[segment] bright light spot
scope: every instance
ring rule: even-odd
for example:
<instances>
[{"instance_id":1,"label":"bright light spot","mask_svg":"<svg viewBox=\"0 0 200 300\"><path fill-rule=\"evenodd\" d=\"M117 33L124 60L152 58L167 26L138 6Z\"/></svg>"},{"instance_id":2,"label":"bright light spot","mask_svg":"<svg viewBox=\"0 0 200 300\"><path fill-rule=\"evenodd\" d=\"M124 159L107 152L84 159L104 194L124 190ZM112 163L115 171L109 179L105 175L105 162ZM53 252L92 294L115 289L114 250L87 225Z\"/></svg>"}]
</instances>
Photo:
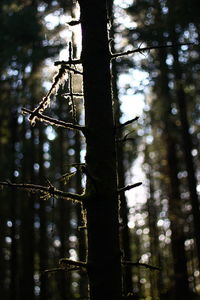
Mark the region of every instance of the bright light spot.
<instances>
[{"instance_id":1,"label":"bright light spot","mask_svg":"<svg viewBox=\"0 0 200 300\"><path fill-rule=\"evenodd\" d=\"M120 1L122 0L114 0L114 5L119 6L123 8L127 8L134 2L132 0Z\"/></svg>"},{"instance_id":2,"label":"bright light spot","mask_svg":"<svg viewBox=\"0 0 200 300\"><path fill-rule=\"evenodd\" d=\"M69 252L70 256L69 259L76 261L78 257L77 258L77 254L75 250L76 249L70 249Z\"/></svg>"},{"instance_id":3,"label":"bright light spot","mask_svg":"<svg viewBox=\"0 0 200 300\"><path fill-rule=\"evenodd\" d=\"M197 277L200 275L200 273L197 269L194 273L194 276Z\"/></svg>"},{"instance_id":4,"label":"bright light spot","mask_svg":"<svg viewBox=\"0 0 200 300\"><path fill-rule=\"evenodd\" d=\"M195 157L198 153L197 149L193 149L192 152L191 152L193 157Z\"/></svg>"},{"instance_id":5,"label":"bright light spot","mask_svg":"<svg viewBox=\"0 0 200 300\"><path fill-rule=\"evenodd\" d=\"M11 244L12 240L10 237L6 236L5 239L6 243Z\"/></svg>"},{"instance_id":6,"label":"bright light spot","mask_svg":"<svg viewBox=\"0 0 200 300\"><path fill-rule=\"evenodd\" d=\"M75 150L71 148L68 150L68 154L71 156L73 156L75 154Z\"/></svg>"},{"instance_id":7,"label":"bright light spot","mask_svg":"<svg viewBox=\"0 0 200 300\"><path fill-rule=\"evenodd\" d=\"M56 138L56 133L52 126L48 126L45 131L47 136L48 140L52 141L53 140Z\"/></svg>"},{"instance_id":8,"label":"bright light spot","mask_svg":"<svg viewBox=\"0 0 200 300\"><path fill-rule=\"evenodd\" d=\"M55 239L53 243L56 248L57 248L61 246L61 244L60 240L56 239Z\"/></svg>"},{"instance_id":9,"label":"bright light spot","mask_svg":"<svg viewBox=\"0 0 200 300\"><path fill-rule=\"evenodd\" d=\"M72 282L72 286L75 288L79 287L78 286L78 283L76 282Z\"/></svg>"},{"instance_id":10,"label":"bright light spot","mask_svg":"<svg viewBox=\"0 0 200 300\"><path fill-rule=\"evenodd\" d=\"M18 177L19 175L19 173L16 169L14 172L14 177Z\"/></svg>"},{"instance_id":11,"label":"bright light spot","mask_svg":"<svg viewBox=\"0 0 200 300\"><path fill-rule=\"evenodd\" d=\"M193 239L189 239L185 241L185 246L187 247L191 245L193 245L194 241Z\"/></svg>"},{"instance_id":12,"label":"bright light spot","mask_svg":"<svg viewBox=\"0 0 200 300\"><path fill-rule=\"evenodd\" d=\"M143 230L143 234L149 234L149 228L144 228Z\"/></svg>"},{"instance_id":13,"label":"bright light spot","mask_svg":"<svg viewBox=\"0 0 200 300\"><path fill-rule=\"evenodd\" d=\"M141 278L140 281L141 284L145 284L146 283L146 279L145 278Z\"/></svg>"},{"instance_id":14,"label":"bright light spot","mask_svg":"<svg viewBox=\"0 0 200 300\"><path fill-rule=\"evenodd\" d=\"M49 150L49 143L45 142L43 145L43 150L44 152L48 152Z\"/></svg>"},{"instance_id":15,"label":"bright light spot","mask_svg":"<svg viewBox=\"0 0 200 300\"><path fill-rule=\"evenodd\" d=\"M166 236L169 237L170 237L172 232L171 231L169 228L166 232Z\"/></svg>"},{"instance_id":16,"label":"bright light spot","mask_svg":"<svg viewBox=\"0 0 200 300\"><path fill-rule=\"evenodd\" d=\"M44 167L48 169L50 166L50 162L46 161L45 163L44 161Z\"/></svg>"},{"instance_id":17,"label":"bright light spot","mask_svg":"<svg viewBox=\"0 0 200 300\"><path fill-rule=\"evenodd\" d=\"M137 235L142 235L142 229L138 229L136 232Z\"/></svg>"},{"instance_id":18,"label":"bright light spot","mask_svg":"<svg viewBox=\"0 0 200 300\"><path fill-rule=\"evenodd\" d=\"M12 227L12 222L11 221L7 221L7 225L9 228Z\"/></svg>"},{"instance_id":19,"label":"bright light spot","mask_svg":"<svg viewBox=\"0 0 200 300\"><path fill-rule=\"evenodd\" d=\"M23 116L21 115L19 115L17 120L18 124L22 124L23 120Z\"/></svg>"},{"instance_id":20,"label":"bright light spot","mask_svg":"<svg viewBox=\"0 0 200 300\"><path fill-rule=\"evenodd\" d=\"M149 255L147 254L143 254L141 257L140 262L143 263L148 263L149 259Z\"/></svg>"},{"instance_id":21,"label":"bright light spot","mask_svg":"<svg viewBox=\"0 0 200 300\"><path fill-rule=\"evenodd\" d=\"M157 226L162 227L164 223L164 221L160 219L159 221L158 219Z\"/></svg>"},{"instance_id":22,"label":"bright light spot","mask_svg":"<svg viewBox=\"0 0 200 300\"><path fill-rule=\"evenodd\" d=\"M39 227L40 229L40 222L39 221L35 221L34 223L34 227L38 229Z\"/></svg>"},{"instance_id":23,"label":"bright light spot","mask_svg":"<svg viewBox=\"0 0 200 300\"><path fill-rule=\"evenodd\" d=\"M38 163L34 163L34 167L33 165L35 171L39 171L40 167Z\"/></svg>"},{"instance_id":24,"label":"bright light spot","mask_svg":"<svg viewBox=\"0 0 200 300\"><path fill-rule=\"evenodd\" d=\"M39 286L35 286L34 289L35 295L38 296L39 296L40 292L40 287Z\"/></svg>"},{"instance_id":25,"label":"bright light spot","mask_svg":"<svg viewBox=\"0 0 200 300\"><path fill-rule=\"evenodd\" d=\"M76 242L77 241L77 237L75 236L70 236L69 238L70 242Z\"/></svg>"},{"instance_id":26,"label":"bright light spot","mask_svg":"<svg viewBox=\"0 0 200 300\"><path fill-rule=\"evenodd\" d=\"M171 239L167 237L165 239L165 243L168 244L170 244L171 243Z\"/></svg>"},{"instance_id":27,"label":"bright light spot","mask_svg":"<svg viewBox=\"0 0 200 300\"><path fill-rule=\"evenodd\" d=\"M160 242L161 241L164 241L165 239L165 235L163 234L162 233L159 237Z\"/></svg>"},{"instance_id":28,"label":"bright light spot","mask_svg":"<svg viewBox=\"0 0 200 300\"><path fill-rule=\"evenodd\" d=\"M132 229L135 227L135 222L131 220L131 221L128 222L128 226L131 230Z\"/></svg>"}]
</instances>

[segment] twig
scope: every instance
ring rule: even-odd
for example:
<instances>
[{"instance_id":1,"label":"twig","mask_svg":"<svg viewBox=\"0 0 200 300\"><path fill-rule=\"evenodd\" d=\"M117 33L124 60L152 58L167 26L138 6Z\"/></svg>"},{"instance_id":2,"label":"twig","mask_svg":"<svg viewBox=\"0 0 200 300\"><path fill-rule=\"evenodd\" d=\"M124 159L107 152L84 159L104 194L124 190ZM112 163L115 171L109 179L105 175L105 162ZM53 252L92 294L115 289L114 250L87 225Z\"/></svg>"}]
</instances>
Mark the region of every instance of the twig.
<instances>
[{"instance_id":1,"label":"twig","mask_svg":"<svg viewBox=\"0 0 200 300\"><path fill-rule=\"evenodd\" d=\"M154 266L144 263L137 262L125 261L120 262L124 265L133 266L144 266L142 267L148 268L154 270L160 270L158 271L162 270L158 267Z\"/></svg>"},{"instance_id":2,"label":"twig","mask_svg":"<svg viewBox=\"0 0 200 300\"><path fill-rule=\"evenodd\" d=\"M65 67L61 65L61 66L58 71L56 75L54 76L52 85L45 97L43 97L43 98L36 108L33 111L29 117L31 124L35 124L36 118L37 113L42 113L50 104L50 97L58 88L60 84L63 80L64 76L65 78L66 72Z\"/></svg>"},{"instance_id":3,"label":"twig","mask_svg":"<svg viewBox=\"0 0 200 300\"><path fill-rule=\"evenodd\" d=\"M52 186L44 186L32 184L25 183L21 183L17 184L18 183L12 183L8 181L6 182L0 182L0 186L4 186L16 188L20 189L27 190L30 192L36 192L45 193L52 196L58 196L63 198L64 199L80 202L82 202L84 198L84 195L77 194L68 192L66 192L59 190Z\"/></svg>"},{"instance_id":4,"label":"twig","mask_svg":"<svg viewBox=\"0 0 200 300\"><path fill-rule=\"evenodd\" d=\"M83 97L84 95L80 93L73 93L73 96L76 97ZM65 97L66 97L70 95L72 93L67 92L69 93L65 93L61 95Z\"/></svg>"},{"instance_id":5,"label":"twig","mask_svg":"<svg viewBox=\"0 0 200 300\"><path fill-rule=\"evenodd\" d=\"M59 261L59 265L66 267L73 266L81 268L87 268L87 264L86 262L78 261L74 261L67 258L61 258Z\"/></svg>"},{"instance_id":6,"label":"twig","mask_svg":"<svg viewBox=\"0 0 200 300\"><path fill-rule=\"evenodd\" d=\"M121 129L126 126L138 120L140 118L138 116L134 118L125 122L125 123L120 124L117 126L116 127L117 131L119 129Z\"/></svg>"},{"instance_id":7,"label":"twig","mask_svg":"<svg viewBox=\"0 0 200 300\"><path fill-rule=\"evenodd\" d=\"M68 25L72 26L79 25L81 22L80 18L79 20L72 19L71 21L67 23Z\"/></svg>"},{"instance_id":8,"label":"twig","mask_svg":"<svg viewBox=\"0 0 200 300\"><path fill-rule=\"evenodd\" d=\"M83 72L82 72L71 67L65 65L64 68L75 73L76 74L83 75ZM54 64L56 67L55 63Z\"/></svg>"},{"instance_id":9,"label":"twig","mask_svg":"<svg viewBox=\"0 0 200 300\"><path fill-rule=\"evenodd\" d=\"M63 271L65 272L78 270L80 268L75 267L66 269L66 268L61 267L57 267L57 268L48 269L43 271L43 274L48 273L52 273L56 272Z\"/></svg>"},{"instance_id":10,"label":"twig","mask_svg":"<svg viewBox=\"0 0 200 300\"><path fill-rule=\"evenodd\" d=\"M128 185L122 188L120 188L116 191L119 193L132 189L141 185L142 185L142 182L140 182L130 185Z\"/></svg>"},{"instance_id":11,"label":"twig","mask_svg":"<svg viewBox=\"0 0 200 300\"><path fill-rule=\"evenodd\" d=\"M44 121L48 124L55 125L59 127L61 127L74 130L78 130L83 132L84 135L86 127L84 126L83 126L75 124L64 122L65 121L55 119L42 114L41 113L32 111L28 109L24 108L22 108L22 113L27 114L32 114L34 112L35 116L37 116L39 119L39 121Z\"/></svg>"},{"instance_id":12,"label":"twig","mask_svg":"<svg viewBox=\"0 0 200 300\"><path fill-rule=\"evenodd\" d=\"M131 50L124 52L113 54L111 54L111 59L115 59L115 58L124 56L140 52L144 51L148 51L154 49L160 49L172 47L175 47L187 45L194 45L194 43L178 43L178 44L162 45L156 46L152 46L140 48L133 50Z\"/></svg>"},{"instance_id":13,"label":"twig","mask_svg":"<svg viewBox=\"0 0 200 300\"><path fill-rule=\"evenodd\" d=\"M66 61L62 60L63 61L55 61L54 64L55 66L62 65L73 65L82 64L82 61L79 59L73 59L75 60L70 60Z\"/></svg>"},{"instance_id":14,"label":"twig","mask_svg":"<svg viewBox=\"0 0 200 300\"><path fill-rule=\"evenodd\" d=\"M57 268L47 269L43 271L43 274L48 273L52 273L60 271L65 271L66 273L66 269L58 267Z\"/></svg>"}]
</instances>

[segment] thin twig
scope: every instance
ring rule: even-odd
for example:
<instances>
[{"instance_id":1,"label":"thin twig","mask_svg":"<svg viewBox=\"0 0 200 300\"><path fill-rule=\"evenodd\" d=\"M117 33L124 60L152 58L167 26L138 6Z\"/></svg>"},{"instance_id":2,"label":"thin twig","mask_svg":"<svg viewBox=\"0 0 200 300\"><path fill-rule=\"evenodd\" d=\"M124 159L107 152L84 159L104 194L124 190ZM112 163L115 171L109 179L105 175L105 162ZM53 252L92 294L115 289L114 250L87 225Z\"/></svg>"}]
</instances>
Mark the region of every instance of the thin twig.
<instances>
[{"instance_id":1,"label":"thin twig","mask_svg":"<svg viewBox=\"0 0 200 300\"><path fill-rule=\"evenodd\" d=\"M86 262L78 261L71 260L67 258L61 258L59 261L59 265L67 267L69 266L73 266L83 268L87 268L87 264Z\"/></svg>"},{"instance_id":2,"label":"thin twig","mask_svg":"<svg viewBox=\"0 0 200 300\"><path fill-rule=\"evenodd\" d=\"M83 97L84 95L80 93L73 93L73 96L76 97ZM62 96L66 97L70 95L72 93L67 92L69 93L65 93L60 96Z\"/></svg>"},{"instance_id":3,"label":"thin twig","mask_svg":"<svg viewBox=\"0 0 200 300\"><path fill-rule=\"evenodd\" d=\"M52 196L58 196L64 199L81 202L83 200L84 196L84 195L77 194L68 192L66 192L59 190L56 188L52 186L44 186L32 184L24 183L18 183L20 184L9 182L11 181L7 181L5 182L0 182L0 186L4 186L16 188L24 190L28 190L30 192L37 192L44 193L48 194Z\"/></svg>"},{"instance_id":4,"label":"thin twig","mask_svg":"<svg viewBox=\"0 0 200 300\"><path fill-rule=\"evenodd\" d=\"M65 65L64 68L70 71L75 73L76 74L83 75L83 72L82 72L71 67ZM56 67L55 63L54 64Z\"/></svg>"},{"instance_id":5,"label":"thin twig","mask_svg":"<svg viewBox=\"0 0 200 300\"><path fill-rule=\"evenodd\" d=\"M73 26L78 25L81 23L80 19L78 20L72 19L71 21L67 23L69 26Z\"/></svg>"},{"instance_id":6,"label":"thin twig","mask_svg":"<svg viewBox=\"0 0 200 300\"><path fill-rule=\"evenodd\" d=\"M79 268L75 267L69 268L67 269L62 267L58 267L56 268L55 268L44 270L43 274L48 273L52 273L62 271L62 272L65 271L63 272L74 271L79 270Z\"/></svg>"},{"instance_id":7,"label":"thin twig","mask_svg":"<svg viewBox=\"0 0 200 300\"><path fill-rule=\"evenodd\" d=\"M141 185L142 185L142 182L140 182L130 185L128 185L122 188L120 188L116 191L119 193L132 189Z\"/></svg>"},{"instance_id":8,"label":"thin twig","mask_svg":"<svg viewBox=\"0 0 200 300\"><path fill-rule=\"evenodd\" d=\"M68 123L64 121L55 119L37 112L35 113L34 111L35 115L38 117L39 121L44 121L48 124L55 125L59 127L61 127L73 130L78 130L83 132L84 134L85 132L85 126L78 125L76 124ZM31 114L34 112L32 111L26 108L22 108L22 113L27 114Z\"/></svg>"},{"instance_id":9,"label":"thin twig","mask_svg":"<svg viewBox=\"0 0 200 300\"><path fill-rule=\"evenodd\" d=\"M57 267L58 268L47 269L43 271L43 274L48 273L52 273L60 271L65 271L66 273L67 270L63 268Z\"/></svg>"},{"instance_id":10,"label":"thin twig","mask_svg":"<svg viewBox=\"0 0 200 300\"><path fill-rule=\"evenodd\" d=\"M58 88L63 79L66 75L66 71L64 66L61 66L58 71L56 75L54 76L52 85L45 97L43 97L43 98L36 108L33 111L29 117L31 124L35 124L36 118L37 113L42 113L50 104L50 97Z\"/></svg>"},{"instance_id":11,"label":"thin twig","mask_svg":"<svg viewBox=\"0 0 200 300\"><path fill-rule=\"evenodd\" d=\"M154 270L160 270L158 271L162 270L158 267L154 266L144 263L136 262L126 261L122 261L123 266L124 265L131 266L140 266Z\"/></svg>"},{"instance_id":12,"label":"thin twig","mask_svg":"<svg viewBox=\"0 0 200 300\"><path fill-rule=\"evenodd\" d=\"M121 129L126 126L138 120L140 118L138 116L134 118L125 122L125 123L120 124L117 126L116 127L117 131L119 129Z\"/></svg>"},{"instance_id":13,"label":"thin twig","mask_svg":"<svg viewBox=\"0 0 200 300\"><path fill-rule=\"evenodd\" d=\"M63 61L65 60L59 61L55 61L54 64L55 66L62 65L73 65L82 64L82 61L79 59L72 59L74 60Z\"/></svg>"},{"instance_id":14,"label":"thin twig","mask_svg":"<svg viewBox=\"0 0 200 300\"><path fill-rule=\"evenodd\" d=\"M113 54L111 54L111 59L115 59L115 58L124 56L140 52L145 51L147 51L155 49L160 49L174 47L189 45L194 45L194 43L178 43L178 44L162 45L156 46L152 46L140 48L133 50L131 50L124 52Z\"/></svg>"}]
</instances>

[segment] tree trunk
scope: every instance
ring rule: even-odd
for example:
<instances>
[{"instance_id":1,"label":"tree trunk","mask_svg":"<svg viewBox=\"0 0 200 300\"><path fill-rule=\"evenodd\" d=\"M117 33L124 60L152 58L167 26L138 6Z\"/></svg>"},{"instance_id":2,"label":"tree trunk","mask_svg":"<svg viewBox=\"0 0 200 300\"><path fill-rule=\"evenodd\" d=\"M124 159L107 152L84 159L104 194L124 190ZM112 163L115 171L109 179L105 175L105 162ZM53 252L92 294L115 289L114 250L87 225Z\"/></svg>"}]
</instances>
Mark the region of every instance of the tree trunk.
<instances>
[{"instance_id":1,"label":"tree trunk","mask_svg":"<svg viewBox=\"0 0 200 300\"><path fill-rule=\"evenodd\" d=\"M121 299L121 256L119 244L118 202L117 189L116 152L111 91L110 56L108 45L107 26L106 1L92 0L79 0L81 12L82 42L83 81L84 89L85 112L87 152L86 153L86 169L87 175L86 193L87 199L85 205L87 212L88 244L88 272L90 287L90 294L91 300L108 299Z\"/></svg>"}]
</instances>

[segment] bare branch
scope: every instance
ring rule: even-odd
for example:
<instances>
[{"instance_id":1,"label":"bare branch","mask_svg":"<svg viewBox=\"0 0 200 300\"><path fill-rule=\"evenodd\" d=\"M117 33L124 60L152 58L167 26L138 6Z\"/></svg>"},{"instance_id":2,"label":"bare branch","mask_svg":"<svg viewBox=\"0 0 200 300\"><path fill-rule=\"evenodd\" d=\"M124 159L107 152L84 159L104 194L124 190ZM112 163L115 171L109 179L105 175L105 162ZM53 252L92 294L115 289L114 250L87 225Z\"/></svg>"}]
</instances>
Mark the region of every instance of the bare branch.
<instances>
[{"instance_id":1,"label":"bare branch","mask_svg":"<svg viewBox=\"0 0 200 300\"><path fill-rule=\"evenodd\" d=\"M161 269L158 267L154 266L144 263L136 262L126 261L122 261L123 266L124 265L131 266L141 266L152 270L156 270L160 271Z\"/></svg>"},{"instance_id":2,"label":"bare branch","mask_svg":"<svg viewBox=\"0 0 200 300\"><path fill-rule=\"evenodd\" d=\"M35 124L37 117L37 113L41 113L50 105L50 101L51 101L50 97L59 87L67 73L65 67L61 65L56 75L54 76L52 85L45 97L43 97L43 98L36 108L33 111L29 117L29 119L32 125Z\"/></svg>"},{"instance_id":3,"label":"bare branch","mask_svg":"<svg viewBox=\"0 0 200 300\"><path fill-rule=\"evenodd\" d=\"M129 120L122 124L120 124L117 126L116 127L117 131L119 129L121 129L126 126L138 120L140 118L138 116L134 118L130 120Z\"/></svg>"},{"instance_id":4,"label":"bare branch","mask_svg":"<svg viewBox=\"0 0 200 300\"><path fill-rule=\"evenodd\" d=\"M72 93L74 97L83 97L84 95L80 93ZM62 94L62 96L67 97L71 95L71 93L67 92L69 93L66 93Z\"/></svg>"},{"instance_id":5,"label":"bare branch","mask_svg":"<svg viewBox=\"0 0 200 300\"><path fill-rule=\"evenodd\" d=\"M142 185L142 182L140 182L130 185L125 186L127 187L120 188L116 191L119 193L132 189L141 185Z\"/></svg>"},{"instance_id":6,"label":"bare branch","mask_svg":"<svg viewBox=\"0 0 200 300\"><path fill-rule=\"evenodd\" d=\"M24 108L22 108L22 113L25 114L32 114L34 112L35 116L40 120L38 121L43 121L47 123L48 124L54 125L56 126L65 128L73 130L78 130L83 132L84 135L85 133L85 127L83 126L70 123L65 122L61 120L58 120L42 114L41 113L32 111L28 109Z\"/></svg>"},{"instance_id":7,"label":"bare branch","mask_svg":"<svg viewBox=\"0 0 200 300\"><path fill-rule=\"evenodd\" d=\"M141 47L137 48L139 49L131 50L124 52L113 54L111 54L111 59L115 59L115 58L124 56L140 52L147 51L155 49L159 49L175 47L189 45L194 45L194 43L178 43L178 44L162 45L156 46L152 46L140 48Z\"/></svg>"},{"instance_id":8,"label":"bare branch","mask_svg":"<svg viewBox=\"0 0 200 300\"><path fill-rule=\"evenodd\" d=\"M84 75L82 74L84 73L80 71L66 65L65 64L64 68L72 72L74 72L74 74ZM55 66L56 66L56 65L55 64Z\"/></svg>"},{"instance_id":9,"label":"bare branch","mask_svg":"<svg viewBox=\"0 0 200 300\"><path fill-rule=\"evenodd\" d=\"M0 186L4 186L11 187L19 189L26 190L33 193L36 192L37 192L48 195L54 197L54 196L58 196L64 199L69 200L80 202L82 202L84 198L84 195L77 194L68 192L66 192L59 190L56 188L52 186L44 186L32 184L25 183L21 183L17 184L18 183L12 183L8 181L4 182L0 182Z\"/></svg>"},{"instance_id":10,"label":"bare branch","mask_svg":"<svg viewBox=\"0 0 200 300\"><path fill-rule=\"evenodd\" d=\"M59 267L55 268L49 269L47 269L43 271L43 274L48 273L52 273L60 271L62 271L66 272L67 270L63 268Z\"/></svg>"},{"instance_id":11,"label":"bare branch","mask_svg":"<svg viewBox=\"0 0 200 300\"><path fill-rule=\"evenodd\" d=\"M73 266L81 268L87 268L87 264L86 262L78 261L74 261L67 258L61 258L59 261L59 265L60 265L64 267L68 267L66 268Z\"/></svg>"},{"instance_id":12,"label":"bare branch","mask_svg":"<svg viewBox=\"0 0 200 300\"><path fill-rule=\"evenodd\" d=\"M82 64L82 61L79 59L72 59L74 60L62 61L64 60L60 61L55 61L54 64L55 66L62 65L73 65Z\"/></svg>"},{"instance_id":13,"label":"bare branch","mask_svg":"<svg viewBox=\"0 0 200 300\"><path fill-rule=\"evenodd\" d=\"M82 22L79 20L72 19L71 21L67 23L68 25L73 26L78 25Z\"/></svg>"}]
</instances>

